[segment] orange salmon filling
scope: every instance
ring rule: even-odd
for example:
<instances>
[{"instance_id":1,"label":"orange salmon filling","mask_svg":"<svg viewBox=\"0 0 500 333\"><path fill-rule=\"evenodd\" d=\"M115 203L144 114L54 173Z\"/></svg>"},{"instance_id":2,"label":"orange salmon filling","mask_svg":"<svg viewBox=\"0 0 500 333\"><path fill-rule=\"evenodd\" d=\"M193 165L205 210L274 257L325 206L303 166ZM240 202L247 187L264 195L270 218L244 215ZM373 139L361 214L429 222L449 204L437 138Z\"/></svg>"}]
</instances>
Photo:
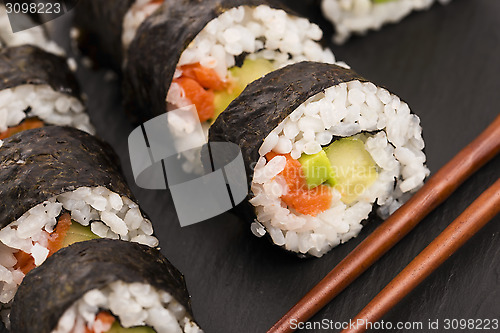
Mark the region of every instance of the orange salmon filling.
<instances>
[{"instance_id":1,"label":"orange salmon filling","mask_svg":"<svg viewBox=\"0 0 500 333\"><path fill-rule=\"evenodd\" d=\"M205 67L198 63L182 66L181 67L182 73L181 77L174 79L172 83L177 83L183 89L186 98L190 100L195 105L201 122L205 122L214 117L215 110L214 103L214 92L224 90L229 86L227 82L223 81L213 69Z\"/></svg>"},{"instance_id":2,"label":"orange salmon filling","mask_svg":"<svg viewBox=\"0 0 500 333\"><path fill-rule=\"evenodd\" d=\"M100 311L96 316L95 322L92 328L85 327L85 333L95 333L95 329L94 329L97 323L100 322L99 328L100 327L103 329L98 331L101 332L106 332L111 329L112 326L115 321L115 318L109 313L105 311Z\"/></svg>"},{"instance_id":3,"label":"orange salmon filling","mask_svg":"<svg viewBox=\"0 0 500 333\"><path fill-rule=\"evenodd\" d=\"M13 127L9 127L6 131L0 133L0 140L6 139L7 138L17 133L21 132L25 130L33 129L37 128L44 127L44 123L40 120L37 118L29 118L24 120L18 125Z\"/></svg>"},{"instance_id":4,"label":"orange salmon filling","mask_svg":"<svg viewBox=\"0 0 500 333\"><path fill-rule=\"evenodd\" d=\"M69 213L65 213L59 217L57 225L53 232L49 234L45 231L44 231L47 235L48 243L47 247L49 251L49 256L50 256L62 248L63 241L72 223ZM15 253L14 255L17 260L17 262L14 268L19 269L26 275L30 271L36 267L34 259L31 255L22 251Z\"/></svg>"},{"instance_id":5,"label":"orange salmon filling","mask_svg":"<svg viewBox=\"0 0 500 333\"><path fill-rule=\"evenodd\" d=\"M315 216L320 213L325 211L330 208L333 197L331 190L327 185L320 185L312 189L308 188L305 176L302 169L300 162L292 158L289 153L285 155L280 155L285 157L287 162L285 168L280 174L286 181L288 188L288 193L282 196L281 198L288 206L293 208L299 213L306 215ZM279 154L272 152L266 155L267 162Z\"/></svg>"}]
</instances>

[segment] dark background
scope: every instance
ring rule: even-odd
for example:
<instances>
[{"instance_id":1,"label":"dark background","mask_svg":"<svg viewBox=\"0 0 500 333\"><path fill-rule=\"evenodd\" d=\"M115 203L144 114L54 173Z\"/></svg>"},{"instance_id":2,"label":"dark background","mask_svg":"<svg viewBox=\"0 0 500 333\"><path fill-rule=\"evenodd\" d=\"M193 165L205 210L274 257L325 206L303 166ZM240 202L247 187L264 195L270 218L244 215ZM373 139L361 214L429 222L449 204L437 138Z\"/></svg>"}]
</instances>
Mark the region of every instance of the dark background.
<instances>
[{"instance_id":1,"label":"dark background","mask_svg":"<svg viewBox=\"0 0 500 333\"><path fill-rule=\"evenodd\" d=\"M133 128L122 109L119 82L106 80L107 70L90 70L79 64L78 77L87 96L89 112L100 137L112 144L121 158L127 178L142 207L151 217L163 252L185 275L192 298L193 309L198 322L207 333L264 332L321 279L376 227L377 223L368 224L356 239L338 247L319 259L302 260L281 251L251 234L250 227L228 213L209 221L180 229L168 191L143 190L135 186L130 168L127 139ZM434 173L483 130L499 114L500 92L500 0L455 0L448 6L434 5L430 11L414 13L398 24L386 26L380 31L351 39L343 46L332 46L337 59L345 61L361 74L376 83L385 86L408 102L413 112L419 115L423 124L429 168ZM386 316L383 321L423 322L425 332L446 332L443 327L445 319L500 319L500 218L497 217ZM403 268L481 193L499 177L500 161L499 156L472 177L445 203L421 222L418 227L317 315L312 320L319 321L325 319L341 322L351 319ZM302 1L287 1L299 12L309 16L327 31L325 38L329 45L332 29L320 16L319 8ZM54 32L57 39L69 46L68 31L71 17L67 16L54 21ZM433 331L426 327L429 320L439 320L441 329ZM453 330L453 332L469 332L473 330ZM322 330L304 330L304 332L318 332Z\"/></svg>"}]
</instances>

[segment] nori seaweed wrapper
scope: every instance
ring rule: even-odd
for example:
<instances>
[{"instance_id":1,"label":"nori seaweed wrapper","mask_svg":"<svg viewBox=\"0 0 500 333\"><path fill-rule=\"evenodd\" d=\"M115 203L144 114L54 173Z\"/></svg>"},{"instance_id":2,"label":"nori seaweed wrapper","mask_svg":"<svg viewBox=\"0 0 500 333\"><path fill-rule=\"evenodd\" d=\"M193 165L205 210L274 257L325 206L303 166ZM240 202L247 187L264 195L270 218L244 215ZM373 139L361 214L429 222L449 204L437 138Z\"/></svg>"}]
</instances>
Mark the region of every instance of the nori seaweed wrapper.
<instances>
[{"instance_id":1,"label":"nori seaweed wrapper","mask_svg":"<svg viewBox=\"0 0 500 333\"><path fill-rule=\"evenodd\" d=\"M120 71L123 59L122 49L122 43L123 21L126 14L136 0L80 0L75 7L75 12L74 25L81 32L78 41L80 48L94 60L101 64L113 67L115 70Z\"/></svg>"},{"instance_id":2,"label":"nori seaweed wrapper","mask_svg":"<svg viewBox=\"0 0 500 333\"><path fill-rule=\"evenodd\" d=\"M138 121L146 121L166 112L166 97L178 62L182 53L186 48L211 20L216 18L229 9L245 5L252 6L265 5L290 12L281 2L269 0L165 0L161 7L143 22L129 48L124 73L124 89L125 107Z\"/></svg>"},{"instance_id":3,"label":"nori seaweed wrapper","mask_svg":"<svg viewBox=\"0 0 500 333\"><path fill-rule=\"evenodd\" d=\"M192 313L189 296L183 276L159 251L144 245L119 240L99 239L74 244L59 251L47 259L44 263L27 274L19 288L13 302L10 318L12 331L18 333L50 333L57 325L60 318L72 304L83 297L85 293L91 290L103 288L115 281L123 281L127 283L143 283L151 285L157 289L167 291L181 304L186 308L188 314L192 318Z\"/></svg>"},{"instance_id":4,"label":"nori seaweed wrapper","mask_svg":"<svg viewBox=\"0 0 500 333\"><path fill-rule=\"evenodd\" d=\"M72 191L80 187L92 187L103 186L114 192L134 200L133 196L122 174L119 159L110 146L91 135L76 129L67 127L48 126L41 128L24 131L5 139L0 151L0 229L21 217L28 210L50 198L65 192Z\"/></svg>"},{"instance_id":5,"label":"nori seaweed wrapper","mask_svg":"<svg viewBox=\"0 0 500 333\"><path fill-rule=\"evenodd\" d=\"M258 151L267 136L274 129L297 108L311 97L333 86L354 80L367 81L352 70L330 64L313 62L300 62L277 70L250 84L246 88L228 107L216 120L209 130L209 142L231 142L236 144L241 148L249 183L253 178L253 167L259 159Z\"/></svg>"},{"instance_id":6,"label":"nori seaweed wrapper","mask_svg":"<svg viewBox=\"0 0 500 333\"><path fill-rule=\"evenodd\" d=\"M79 86L73 73L68 66L65 58L52 54L30 45L25 45L21 46L4 48L0 49L0 90L11 88L26 84L41 85L49 85L54 91L80 98Z\"/></svg>"}]
</instances>

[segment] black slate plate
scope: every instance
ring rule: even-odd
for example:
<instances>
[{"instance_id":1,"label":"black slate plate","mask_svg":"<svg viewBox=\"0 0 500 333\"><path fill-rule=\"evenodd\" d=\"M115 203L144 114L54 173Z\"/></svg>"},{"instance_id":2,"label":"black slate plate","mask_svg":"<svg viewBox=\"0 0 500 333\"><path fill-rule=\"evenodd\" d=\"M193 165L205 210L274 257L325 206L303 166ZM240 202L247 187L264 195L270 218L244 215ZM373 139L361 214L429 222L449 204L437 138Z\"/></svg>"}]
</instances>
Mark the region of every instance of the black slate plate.
<instances>
[{"instance_id":1,"label":"black slate plate","mask_svg":"<svg viewBox=\"0 0 500 333\"><path fill-rule=\"evenodd\" d=\"M151 217L164 254L185 274L197 320L207 333L264 332L377 226L368 225L357 238L335 249L320 259L301 260L283 253L263 240L251 235L248 225L227 214L197 225L180 229L168 192L143 190L134 185L128 158L127 137L133 129L121 108L120 88L117 81L104 81L105 71L91 71L80 66L78 76L87 95L90 112L99 135L116 149L123 162L127 178L142 207ZM345 61L364 77L387 87L406 101L422 121L429 168L435 172L486 127L498 113L500 102L500 28L500 0L455 0L446 7L436 5L430 11L413 14L397 25L391 25L360 38L353 38L342 46L333 46L337 58ZM483 319L500 319L500 217L496 217L465 246L386 316L384 322L423 322L423 330L391 329L382 332L476 332L472 329L444 330L445 319ZM345 322L356 315L378 292L482 192L499 177L500 161L498 156L469 180L445 203L427 218L407 237L316 316L313 321ZM67 42L68 16L55 21L56 35ZM315 8L305 8L301 1L296 1L298 10L309 14L329 30ZM429 321L439 320L439 330L432 330L427 327ZM301 332L336 332L340 330L310 329Z\"/></svg>"}]
</instances>

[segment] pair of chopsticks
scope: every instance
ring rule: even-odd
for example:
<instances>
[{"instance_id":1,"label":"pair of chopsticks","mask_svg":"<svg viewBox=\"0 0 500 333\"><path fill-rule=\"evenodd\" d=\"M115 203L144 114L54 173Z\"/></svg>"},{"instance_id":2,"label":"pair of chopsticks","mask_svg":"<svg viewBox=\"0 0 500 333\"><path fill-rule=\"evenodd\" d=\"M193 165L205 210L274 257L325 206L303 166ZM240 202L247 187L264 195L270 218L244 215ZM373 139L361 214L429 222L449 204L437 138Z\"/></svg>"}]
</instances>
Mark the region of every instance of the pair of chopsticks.
<instances>
[{"instance_id":1,"label":"pair of chopsticks","mask_svg":"<svg viewBox=\"0 0 500 333\"><path fill-rule=\"evenodd\" d=\"M305 322L325 306L404 237L425 217L448 198L464 181L500 152L500 116L497 117L491 125L426 182L424 186L405 204L395 212L348 255L322 280L314 287L270 329L267 333L286 333L293 332L291 322ZM486 191L437 238L388 286L356 318L362 318L368 321L379 318L424 279L493 217L498 213L499 202L499 180ZM345 331L346 332L361 332L364 327L358 327L359 330ZM426 268L418 272L421 267Z\"/></svg>"},{"instance_id":2,"label":"pair of chopsticks","mask_svg":"<svg viewBox=\"0 0 500 333\"><path fill-rule=\"evenodd\" d=\"M500 178L484 192L428 246L407 266L351 321L356 324L342 331L342 333L358 333L366 331L370 323L375 323L385 314L415 288L493 218L500 212Z\"/></svg>"}]
</instances>

